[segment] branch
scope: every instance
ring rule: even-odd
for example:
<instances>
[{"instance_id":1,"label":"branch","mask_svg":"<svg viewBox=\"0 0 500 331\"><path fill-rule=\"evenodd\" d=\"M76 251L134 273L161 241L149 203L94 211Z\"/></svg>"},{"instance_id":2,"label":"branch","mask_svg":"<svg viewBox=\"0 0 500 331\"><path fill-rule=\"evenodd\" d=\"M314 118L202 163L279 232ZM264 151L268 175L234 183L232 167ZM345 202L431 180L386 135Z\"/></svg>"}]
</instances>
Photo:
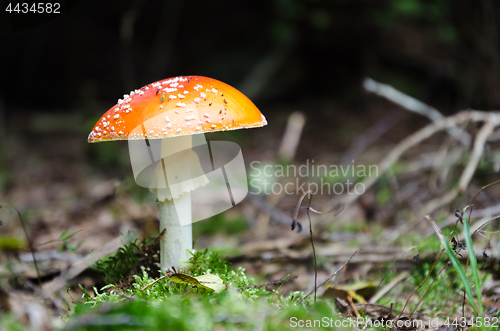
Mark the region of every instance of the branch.
<instances>
[{"instance_id":1,"label":"branch","mask_svg":"<svg viewBox=\"0 0 500 331\"><path fill-rule=\"evenodd\" d=\"M491 119L486 121L486 122L480 130L477 135L469 161L462 173L458 185L443 196L427 203L422 209L422 214L417 218L419 219L426 214L431 213L440 207L451 202L453 200L461 193L465 192L484 152L484 146L488 138L493 132L495 125L494 121Z\"/></svg>"},{"instance_id":2,"label":"branch","mask_svg":"<svg viewBox=\"0 0 500 331\"><path fill-rule=\"evenodd\" d=\"M328 278L322 283L316 287L310 292L302 299L302 302L309 296L313 293L315 293L317 289L318 289L329 281L334 277L342 270L345 268L345 267L351 260L357 252L356 250L351 256L333 275Z\"/></svg>"},{"instance_id":3,"label":"branch","mask_svg":"<svg viewBox=\"0 0 500 331\"><path fill-rule=\"evenodd\" d=\"M242 286L244 287L238 287L239 290L242 290L252 288L256 288L268 286L272 285L277 286L279 285L280 286L285 283L293 280L297 278L298 276L294 275L296 276L291 276L289 277L287 276L281 279L277 280L273 280L265 283L252 285Z\"/></svg>"},{"instance_id":4,"label":"branch","mask_svg":"<svg viewBox=\"0 0 500 331\"><path fill-rule=\"evenodd\" d=\"M500 113L496 112L472 111L463 111L455 115L445 118L444 119L430 124L419 130L405 139L395 146L383 160L378 164L378 173L366 179L360 183L364 186L364 191L368 190L371 186L377 182L380 176L384 174L403 154L411 148L439 132L466 122L483 122L490 121L492 126L498 126L500 123ZM351 194L339 198L346 206L354 202L359 198L361 194Z\"/></svg>"},{"instance_id":5,"label":"branch","mask_svg":"<svg viewBox=\"0 0 500 331\"><path fill-rule=\"evenodd\" d=\"M407 110L417 113L426 117L435 122L442 120L444 117L438 110L396 89L389 85L378 82L368 77L363 80L363 87L369 92L371 92L379 96L383 97ZM454 138L466 146L470 146L472 140L470 135L457 127L452 127L446 130Z\"/></svg>"}]
</instances>

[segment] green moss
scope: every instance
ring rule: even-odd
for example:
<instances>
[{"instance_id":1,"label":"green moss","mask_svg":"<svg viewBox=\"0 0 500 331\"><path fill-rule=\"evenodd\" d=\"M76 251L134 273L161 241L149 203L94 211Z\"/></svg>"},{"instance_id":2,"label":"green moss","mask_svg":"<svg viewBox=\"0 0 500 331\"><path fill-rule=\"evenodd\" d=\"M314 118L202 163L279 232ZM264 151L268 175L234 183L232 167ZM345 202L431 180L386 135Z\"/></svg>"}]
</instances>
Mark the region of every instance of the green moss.
<instances>
[{"instance_id":1,"label":"green moss","mask_svg":"<svg viewBox=\"0 0 500 331\"><path fill-rule=\"evenodd\" d=\"M104 274L106 283L110 283L114 284L125 278L140 259L141 246L148 244L146 240L139 241L134 239L133 241L118 249L117 252L98 261L92 268L95 270Z\"/></svg>"},{"instance_id":2,"label":"green moss","mask_svg":"<svg viewBox=\"0 0 500 331\"><path fill-rule=\"evenodd\" d=\"M253 330L257 328L265 330L289 330L294 317L298 320L321 320L326 316L329 323L333 323L338 319L335 313L331 302L319 302L311 308L312 296L302 302L304 292L295 292L285 296L278 290L268 290L264 288L256 288L238 289L254 282L246 276L243 268L233 269L226 259L213 252L206 250L194 253L187 268L181 272L194 276L210 273L220 276L228 288L217 294L211 291L188 284L177 284L165 278L152 284L155 280L144 270L141 275L134 275L135 281L129 289L120 289L110 284L99 290L94 287L92 294L81 286L84 301L76 305L74 312L68 319L67 328L73 330L216 330ZM108 278L114 277L118 274L114 260L120 256L129 259L142 247L136 241L128 245L111 257L99 262L101 270L105 271ZM319 329L324 327L330 330L323 324Z\"/></svg>"},{"instance_id":3,"label":"green moss","mask_svg":"<svg viewBox=\"0 0 500 331\"><path fill-rule=\"evenodd\" d=\"M153 298L152 293L158 293L166 290L168 280L161 285L153 285L148 289L149 295L137 294L132 298L124 298L123 296L98 293L92 298L87 298L87 304L79 305L75 308L75 313L68 322L68 328L74 330L211 330L215 329L226 330L252 330L259 328L265 330L289 330L294 320L321 320L326 317L330 324L338 319L330 302L320 302L310 309L305 305L300 303L303 293L297 292L285 297L276 292L271 292L257 289L243 290L241 294L235 289L230 289L219 294L203 293L199 292L195 294L181 291L172 292L168 295ZM141 284L150 281L146 276L141 280ZM318 328L332 329L323 325ZM97 302L90 306L89 302ZM145 301L145 297L152 302Z\"/></svg>"},{"instance_id":4,"label":"green moss","mask_svg":"<svg viewBox=\"0 0 500 331\"><path fill-rule=\"evenodd\" d=\"M68 324L68 328L74 330L215 330L253 330L259 327L265 330L289 330L293 319L302 320L320 320L326 317L334 321L338 318L334 315L331 303L321 302L309 310L295 300L298 296L291 296L284 298L274 296L273 303L266 297L249 298L233 290L229 290L218 295L194 296L171 295L161 301L149 302L133 299L127 299L123 301L112 303L102 303L91 308L80 305Z\"/></svg>"}]
</instances>

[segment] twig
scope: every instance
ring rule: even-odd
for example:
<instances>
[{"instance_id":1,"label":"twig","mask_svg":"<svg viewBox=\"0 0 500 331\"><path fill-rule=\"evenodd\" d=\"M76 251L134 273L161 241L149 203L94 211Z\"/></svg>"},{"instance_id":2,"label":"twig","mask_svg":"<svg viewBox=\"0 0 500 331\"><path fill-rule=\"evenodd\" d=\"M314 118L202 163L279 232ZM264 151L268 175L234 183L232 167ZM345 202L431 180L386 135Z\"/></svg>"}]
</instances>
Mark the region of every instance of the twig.
<instances>
[{"instance_id":1,"label":"twig","mask_svg":"<svg viewBox=\"0 0 500 331\"><path fill-rule=\"evenodd\" d=\"M472 215L469 215L469 219L477 218L490 217L494 214L500 213L500 205L497 205L493 206L482 209L471 211ZM455 223L456 223L456 219L455 215L451 214L447 217L445 221L441 222L440 223L440 228L444 228ZM425 237L422 239L425 239L434 234L434 230L429 228L428 232L425 233Z\"/></svg>"},{"instance_id":2,"label":"twig","mask_svg":"<svg viewBox=\"0 0 500 331\"><path fill-rule=\"evenodd\" d=\"M38 282L38 284L40 288L41 291L42 287L42 286L40 274L35 255L34 249L33 242L27 233L26 227L23 220L20 212L15 208L14 209L17 213L24 233L29 245L33 261L37 276Z\"/></svg>"},{"instance_id":3,"label":"twig","mask_svg":"<svg viewBox=\"0 0 500 331\"><path fill-rule=\"evenodd\" d=\"M286 128L279 148L278 155L279 159L289 162L293 160L295 156L297 148L301 139L302 131L306 121L305 115L299 111L295 111L289 116Z\"/></svg>"},{"instance_id":4,"label":"twig","mask_svg":"<svg viewBox=\"0 0 500 331\"><path fill-rule=\"evenodd\" d=\"M494 182L484 186L481 188L474 198L471 204L471 206L469 214L469 220L471 217L472 213L474 204L480 193L484 191L485 189L489 187L500 183L500 180L498 180Z\"/></svg>"},{"instance_id":5,"label":"twig","mask_svg":"<svg viewBox=\"0 0 500 331\"><path fill-rule=\"evenodd\" d=\"M236 289L242 290L252 288L256 288L268 286L272 285L276 286L280 285L280 286L287 282L291 281L297 278L299 276L293 275L295 276L287 276L281 279L277 280L273 280L265 283L252 285L242 286L244 287L239 287Z\"/></svg>"},{"instance_id":6,"label":"twig","mask_svg":"<svg viewBox=\"0 0 500 331\"><path fill-rule=\"evenodd\" d=\"M368 303L372 304L375 303L388 292L396 285L410 274L406 271L403 272L397 276L381 289L372 297L370 299Z\"/></svg>"},{"instance_id":7,"label":"twig","mask_svg":"<svg viewBox=\"0 0 500 331\"><path fill-rule=\"evenodd\" d=\"M427 294L430 290L432 286L437 279L441 274L448 266L448 263L447 263L436 276L431 283L424 294L419 301L415 307L412 311L410 315L409 319L411 319L416 310L424 299ZM398 316L398 321L400 317L401 316Z\"/></svg>"},{"instance_id":8,"label":"twig","mask_svg":"<svg viewBox=\"0 0 500 331\"><path fill-rule=\"evenodd\" d=\"M452 147L456 141L449 137L448 136L440 147L436 154L433 161L432 171L429 177L428 183L430 190L435 194L438 190L438 182L440 179L444 183L446 175L450 172L450 169L457 165L460 162L461 158L451 158L449 153L451 145ZM464 147L460 147L456 149L459 151ZM460 156L462 155L462 152L459 152ZM451 162L445 162L447 161L453 161Z\"/></svg>"},{"instance_id":9,"label":"twig","mask_svg":"<svg viewBox=\"0 0 500 331\"><path fill-rule=\"evenodd\" d=\"M174 274L171 271L167 270L166 274L162 276L150 283L142 287L140 290L144 290L149 287L153 285L157 282L161 280L161 279L168 278ZM159 237L163 235L166 229L164 229L160 235ZM177 272L177 270L172 266L173 269L176 274Z\"/></svg>"},{"instance_id":10,"label":"twig","mask_svg":"<svg viewBox=\"0 0 500 331\"><path fill-rule=\"evenodd\" d=\"M485 144L488 138L493 132L494 128L500 124L495 122L492 117L486 121L486 122L477 135L470 160L461 176L459 183L459 187L462 192L465 190L473 175L481 157L483 154Z\"/></svg>"},{"instance_id":11,"label":"twig","mask_svg":"<svg viewBox=\"0 0 500 331\"><path fill-rule=\"evenodd\" d=\"M60 306L51 296L45 295L42 289L42 283L40 273L35 255L35 252L33 242L31 238L28 234L26 226L24 222L21 214L14 206L9 204L9 207L13 209L17 213L21 226L26 238L34 265L37 277L38 284L39 288L37 289L29 280L24 277L19 273L18 276L30 287L36 292L45 300L50 300L60 313L62 310ZM51 316L48 309L46 305L43 305L48 321L51 321ZM1 204L0 208L4 208ZM14 272L14 269L11 270Z\"/></svg>"},{"instance_id":12,"label":"twig","mask_svg":"<svg viewBox=\"0 0 500 331\"><path fill-rule=\"evenodd\" d=\"M298 229L298 232L301 232L302 227L301 223L297 220L299 210L301 209L302 202L307 194L309 200L306 208L306 212L308 217L310 228L309 226L310 232L310 239L313 252L314 266L315 277L314 280L314 292L315 294L314 301L316 304L317 298L317 292L316 294L317 286L317 265L316 252L314 244L312 226L312 221L310 215L311 211L318 214L325 214L333 212L340 207L340 209L335 215L341 212L344 208L342 204L337 204L330 210L326 212L321 212L316 210L311 207L312 199L313 196L310 191L306 191L301 197L297 206L295 206L295 213L292 207L292 217L293 221L291 226L292 232L297 225Z\"/></svg>"},{"instance_id":13,"label":"twig","mask_svg":"<svg viewBox=\"0 0 500 331\"><path fill-rule=\"evenodd\" d=\"M465 192L483 154L485 143L493 131L495 125L492 120L487 120L478 133L474 143L473 150L468 163L462 173L457 186L441 197L430 201L423 208L423 214L416 218L419 219L426 213L431 213L440 207L451 202L454 199L461 193Z\"/></svg>"},{"instance_id":14,"label":"twig","mask_svg":"<svg viewBox=\"0 0 500 331\"><path fill-rule=\"evenodd\" d=\"M370 177L367 178L363 181L359 183L363 185L365 192L378 181L379 178L408 150L412 147L431 137L438 132L458 125L459 124L467 122L491 122L490 125L497 126L500 124L500 113L496 112L497 113L478 111L463 111L458 114L430 124L419 130L402 141L391 150L378 165L378 172ZM353 194L345 195L340 198L340 202L349 205L357 200L362 194ZM483 131L485 135L488 131ZM462 180L465 182L466 177Z\"/></svg>"},{"instance_id":15,"label":"twig","mask_svg":"<svg viewBox=\"0 0 500 331\"><path fill-rule=\"evenodd\" d=\"M391 267L388 273L385 274L380 281L377 287L377 291L379 289L382 283L390 272L392 272L392 270L397 261L405 254L409 251L415 249L416 247L417 251L417 254L419 254L418 250L418 246L413 246L409 248L404 250L400 255L396 257L392 263ZM371 303L375 303L375 301L371 302L371 299L370 301Z\"/></svg>"},{"instance_id":16,"label":"twig","mask_svg":"<svg viewBox=\"0 0 500 331\"><path fill-rule=\"evenodd\" d=\"M493 134L492 134L488 140L490 142L496 142L500 140L500 130L495 131Z\"/></svg>"},{"instance_id":17,"label":"twig","mask_svg":"<svg viewBox=\"0 0 500 331\"><path fill-rule=\"evenodd\" d=\"M310 195L311 191L307 191L300 198L297 206L293 206L291 212L292 222L291 226L292 232L297 226L297 232L302 232L302 226L298 219L298 213L300 209L306 209L315 213L321 215L332 213L334 217L344 210L344 205L341 203L337 203L334 207L329 210L325 212L321 212L311 207L310 203L308 207L302 207L302 202L306 195ZM309 201L311 202L311 197Z\"/></svg>"},{"instance_id":18,"label":"twig","mask_svg":"<svg viewBox=\"0 0 500 331\"><path fill-rule=\"evenodd\" d=\"M292 224L291 226L292 232L297 225L299 233L302 229L301 223L297 220L299 210L301 209L302 202L307 194L309 200L306 208L306 212L308 217L310 228L309 227L310 233L310 239L312 247L313 253L314 266L315 276L314 288L315 296L315 303L317 298L316 296L317 276L317 268L316 253L314 245L312 226L312 221L310 217L310 213L312 200L312 196L310 191L306 191L300 198L297 206L295 206L295 213L292 207Z\"/></svg>"},{"instance_id":19,"label":"twig","mask_svg":"<svg viewBox=\"0 0 500 331\"><path fill-rule=\"evenodd\" d=\"M314 264L314 272L315 277L314 282L315 289L314 294L314 301L316 304L317 298L317 263L316 254L313 237L312 225L312 221L310 217L310 211L312 199L313 196L309 193L309 202L307 210L307 215L309 220L310 230L310 239L313 252Z\"/></svg>"},{"instance_id":20,"label":"twig","mask_svg":"<svg viewBox=\"0 0 500 331\"><path fill-rule=\"evenodd\" d=\"M471 237L472 237L478 232L480 234L485 233L487 232L481 231L481 227L482 228L494 220L500 218L500 215L499 215L497 216L485 221L480 225L478 227L472 234ZM493 232L488 232L491 233L497 233L500 231L495 231Z\"/></svg>"},{"instance_id":21,"label":"twig","mask_svg":"<svg viewBox=\"0 0 500 331\"><path fill-rule=\"evenodd\" d=\"M359 311L358 310L353 301L351 296L349 295L348 294L347 298L346 298L348 302L356 317L356 318L360 317Z\"/></svg>"},{"instance_id":22,"label":"twig","mask_svg":"<svg viewBox=\"0 0 500 331\"><path fill-rule=\"evenodd\" d=\"M380 119L374 124L362 133L357 136L352 142L349 146L347 150L341 158L341 164L347 164L358 157L365 149L384 134L401 121L402 117L401 112L388 114Z\"/></svg>"},{"instance_id":23,"label":"twig","mask_svg":"<svg viewBox=\"0 0 500 331\"><path fill-rule=\"evenodd\" d=\"M345 267L351 260L357 252L356 250L351 256L334 274L328 278L322 283L313 290L306 295L302 300L303 303L304 301L304 300L314 292L316 292L318 288L319 288L325 284L338 274L339 272L345 268Z\"/></svg>"},{"instance_id":24,"label":"twig","mask_svg":"<svg viewBox=\"0 0 500 331\"><path fill-rule=\"evenodd\" d=\"M442 255L445 251L446 250L442 249L439 255L435 261L433 265L422 282L410 295L407 299L404 306L401 310L401 312L399 316L398 317L398 321L399 319L406 308L410 300L413 296L425 283L431 274Z\"/></svg>"},{"instance_id":25,"label":"twig","mask_svg":"<svg viewBox=\"0 0 500 331\"><path fill-rule=\"evenodd\" d=\"M442 120L444 117L438 110L400 91L389 85L378 82L368 77L363 80L363 87L368 91L383 97L407 110L417 113L426 117L435 122ZM449 134L466 146L471 146L471 135L456 127L452 127L448 129Z\"/></svg>"},{"instance_id":26,"label":"twig","mask_svg":"<svg viewBox=\"0 0 500 331\"><path fill-rule=\"evenodd\" d=\"M140 289L140 290L144 290L149 287L153 285L159 281L165 278L167 278L172 275L170 274L166 273L168 274L162 276L150 283L149 283L141 288Z\"/></svg>"},{"instance_id":27,"label":"twig","mask_svg":"<svg viewBox=\"0 0 500 331\"><path fill-rule=\"evenodd\" d=\"M41 280L39 269L37 263L37 259L35 258L35 254L34 247L35 247L31 238L28 234L25 223L24 222L21 214L13 205L9 204L3 204L5 205L0 204L0 209L5 207L6 205L17 213L18 217L28 245L28 249L31 253L31 257L33 261L37 277L38 283L40 290L42 289L42 285Z\"/></svg>"}]
</instances>

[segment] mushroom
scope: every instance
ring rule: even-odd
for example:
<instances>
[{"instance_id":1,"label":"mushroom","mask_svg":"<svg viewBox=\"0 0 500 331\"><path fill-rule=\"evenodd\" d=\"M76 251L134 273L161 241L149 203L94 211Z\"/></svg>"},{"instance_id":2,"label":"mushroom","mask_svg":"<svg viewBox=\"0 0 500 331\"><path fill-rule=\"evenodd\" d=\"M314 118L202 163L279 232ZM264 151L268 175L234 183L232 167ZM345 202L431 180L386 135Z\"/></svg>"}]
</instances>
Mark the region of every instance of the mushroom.
<instances>
[{"instance_id":1,"label":"mushroom","mask_svg":"<svg viewBox=\"0 0 500 331\"><path fill-rule=\"evenodd\" d=\"M161 240L160 267L164 272L172 266L178 267L189 260L189 252L192 248L191 192L207 184L208 180L204 174L197 155L191 147L206 145L203 133L265 126L267 122L265 118L254 104L243 94L231 86L214 79L198 76L181 76L155 82L126 94L102 116L90 133L88 139L89 143L118 140L128 140L132 165L136 176L136 182L145 173L151 191L156 194L160 212L160 233L167 229ZM144 164L142 174L135 173L134 162Z\"/></svg>"}]
</instances>

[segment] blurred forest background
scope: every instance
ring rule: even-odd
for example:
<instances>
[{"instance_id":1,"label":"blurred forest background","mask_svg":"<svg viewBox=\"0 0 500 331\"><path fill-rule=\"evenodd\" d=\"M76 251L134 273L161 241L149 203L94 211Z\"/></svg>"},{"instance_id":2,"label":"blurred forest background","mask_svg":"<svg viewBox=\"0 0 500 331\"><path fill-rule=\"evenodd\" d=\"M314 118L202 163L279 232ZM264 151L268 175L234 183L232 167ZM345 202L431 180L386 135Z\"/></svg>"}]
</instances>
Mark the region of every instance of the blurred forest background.
<instances>
[{"instance_id":1,"label":"blurred forest background","mask_svg":"<svg viewBox=\"0 0 500 331\"><path fill-rule=\"evenodd\" d=\"M36 245L60 239L67 250L78 254L40 268L49 279L88 252L111 242L120 244L120 234L136 229L142 236L151 235L157 228L157 209L146 189L136 187L133 180L126 142L87 144L87 136L96 122L124 93L161 79L182 75L197 75L215 78L235 87L248 96L267 118L269 125L262 128L207 135L207 139L233 140L241 145L247 162L255 160L274 162L290 114L300 110L307 120L295 157L296 164L312 158L323 164L349 163L351 156L357 160L357 137L371 136L359 150L374 142L375 149L363 155L365 163L377 164L389 148L429 123L429 119L406 110L364 90L362 82L367 77L389 85L436 108L445 116L467 109L500 110L500 2L493 0L261 0L246 1L150 0L107 0L100 1L66 1L68 12L48 22L26 29L14 29L3 7L0 16L0 201L14 205L24 216ZM260 235L247 230L237 239L231 234L259 225L256 207L246 203L222 217L239 220L219 229L224 236L215 236L220 218L195 224L196 247L238 246L242 242L248 243ZM405 223L407 214L395 215L402 206L389 177L360 203L359 210L341 215L346 221L382 219L382 226ZM420 189L408 190L409 208L416 213L424 200L430 200L454 185L463 162L460 151L458 159L433 192L427 184L435 154L431 156L431 164L417 168L405 182L417 181ZM250 263L246 266L251 274L264 274L267 279L276 279L289 273L310 272L308 277L295 287L311 289L311 263L309 259L307 270L291 265L285 268ZM462 203L469 202L479 188L498 177L499 158L484 163ZM287 215L298 197L280 197L274 201L268 201ZM417 148L423 153L440 148L444 134ZM269 237L283 233L289 226L285 223L269 230ZM336 242L354 238L343 233L326 239ZM60 243L53 242L37 249L60 249ZM495 198L483 198L483 207L495 205ZM35 280L34 270L27 268L24 276ZM94 286L95 280L79 279L87 287ZM303 260L310 252L307 240L305 239ZM67 233L80 230L69 242ZM364 237L357 244L372 243ZM9 273L0 267L0 276ZM448 213L462 205L448 208ZM392 254L385 262L394 260ZM352 252L343 257L345 262Z\"/></svg>"},{"instance_id":2,"label":"blurred forest background","mask_svg":"<svg viewBox=\"0 0 500 331\"><path fill-rule=\"evenodd\" d=\"M74 112L88 117L100 113L125 92L167 77L193 74L213 77L238 87L268 114L292 109L303 109L316 118L337 116L348 106L369 119L381 114L371 114L365 103L360 82L365 75L392 85L448 114L464 108L493 109L500 107L500 64L497 21L499 13L498 3L490 0L476 1L426 0L349 1L335 0L191 1L80 1L66 14L44 24L12 33L4 11L2 22L2 131L21 129L28 125L16 120L20 111L50 111L66 116Z\"/></svg>"},{"instance_id":3,"label":"blurred forest background","mask_svg":"<svg viewBox=\"0 0 500 331\"><path fill-rule=\"evenodd\" d=\"M368 100L361 86L362 79L367 76L387 84L437 108L446 116L464 108L495 109L500 107L499 5L494 1L409 0L355 1L331 0L206 1L138 1L79 1L65 14L44 24L13 33L6 12L1 12L2 73L0 83L0 137L5 149L15 153L6 136L22 139L33 137L40 143L41 136L64 135L72 142L65 152L91 156L94 152L84 139L99 116L126 92L154 81L178 75L202 75L218 79L234 86L250 97L268 118L270 125L258 131L259 143L272 141L275 133L282 131L287 114L296 109L307 113L304 147L310 146L307 140L326 142L311 148L301 148L298 157L310 157L318 152L314 148L338 152L346 149L355 136L372 123L390 113L388 105ZM420 124L419 118L402 122L383 138L397 140ZM2 167L18 170L15 159L2 162ZM0 188L5 188L9 179L0 174ZM73 177L66 170L57 175Z\"/></svg>"},{"instance_id":4,"label":"blurred forest background","mask_svg":"<svg viewBox=\"0 0 500 331\"><path fill-rule=\"evenodd\" d=\"M30 181L29 174L47 181L72 181L85 179L86 164L91 164L112 175L131 175L125 147L117 151L116 144L87 145L86 137L99 117L126 92L158 80L179 75L202 75L215 78L234 86L250 97L268 119L269 125L256 131L231 133L246 148L259 147L258 159L272 158L276 152L289 114L298 109L308 118L296 157L299 161L326 153L344 153L355 138L375 123L386 122L379 144L392 144L429 122L424 117L409 114L388 102L365 92L361 85L365 76L388 84L436 108L446 116L467 108L500 109L499 5L497 1L407 0L369 1L365 0L171 1L67 1L67 13L43 24L18 31L12 27L6 12L2 11L1 27L2 67L0 95L0 194L12 187L16 177L22 181ZM31 204L21 196L15 199L21 209ZM35 166L40 158L49 164L44 167ZM68 159L77 161L65 167Z\"/></svg>"}]
</instances>

